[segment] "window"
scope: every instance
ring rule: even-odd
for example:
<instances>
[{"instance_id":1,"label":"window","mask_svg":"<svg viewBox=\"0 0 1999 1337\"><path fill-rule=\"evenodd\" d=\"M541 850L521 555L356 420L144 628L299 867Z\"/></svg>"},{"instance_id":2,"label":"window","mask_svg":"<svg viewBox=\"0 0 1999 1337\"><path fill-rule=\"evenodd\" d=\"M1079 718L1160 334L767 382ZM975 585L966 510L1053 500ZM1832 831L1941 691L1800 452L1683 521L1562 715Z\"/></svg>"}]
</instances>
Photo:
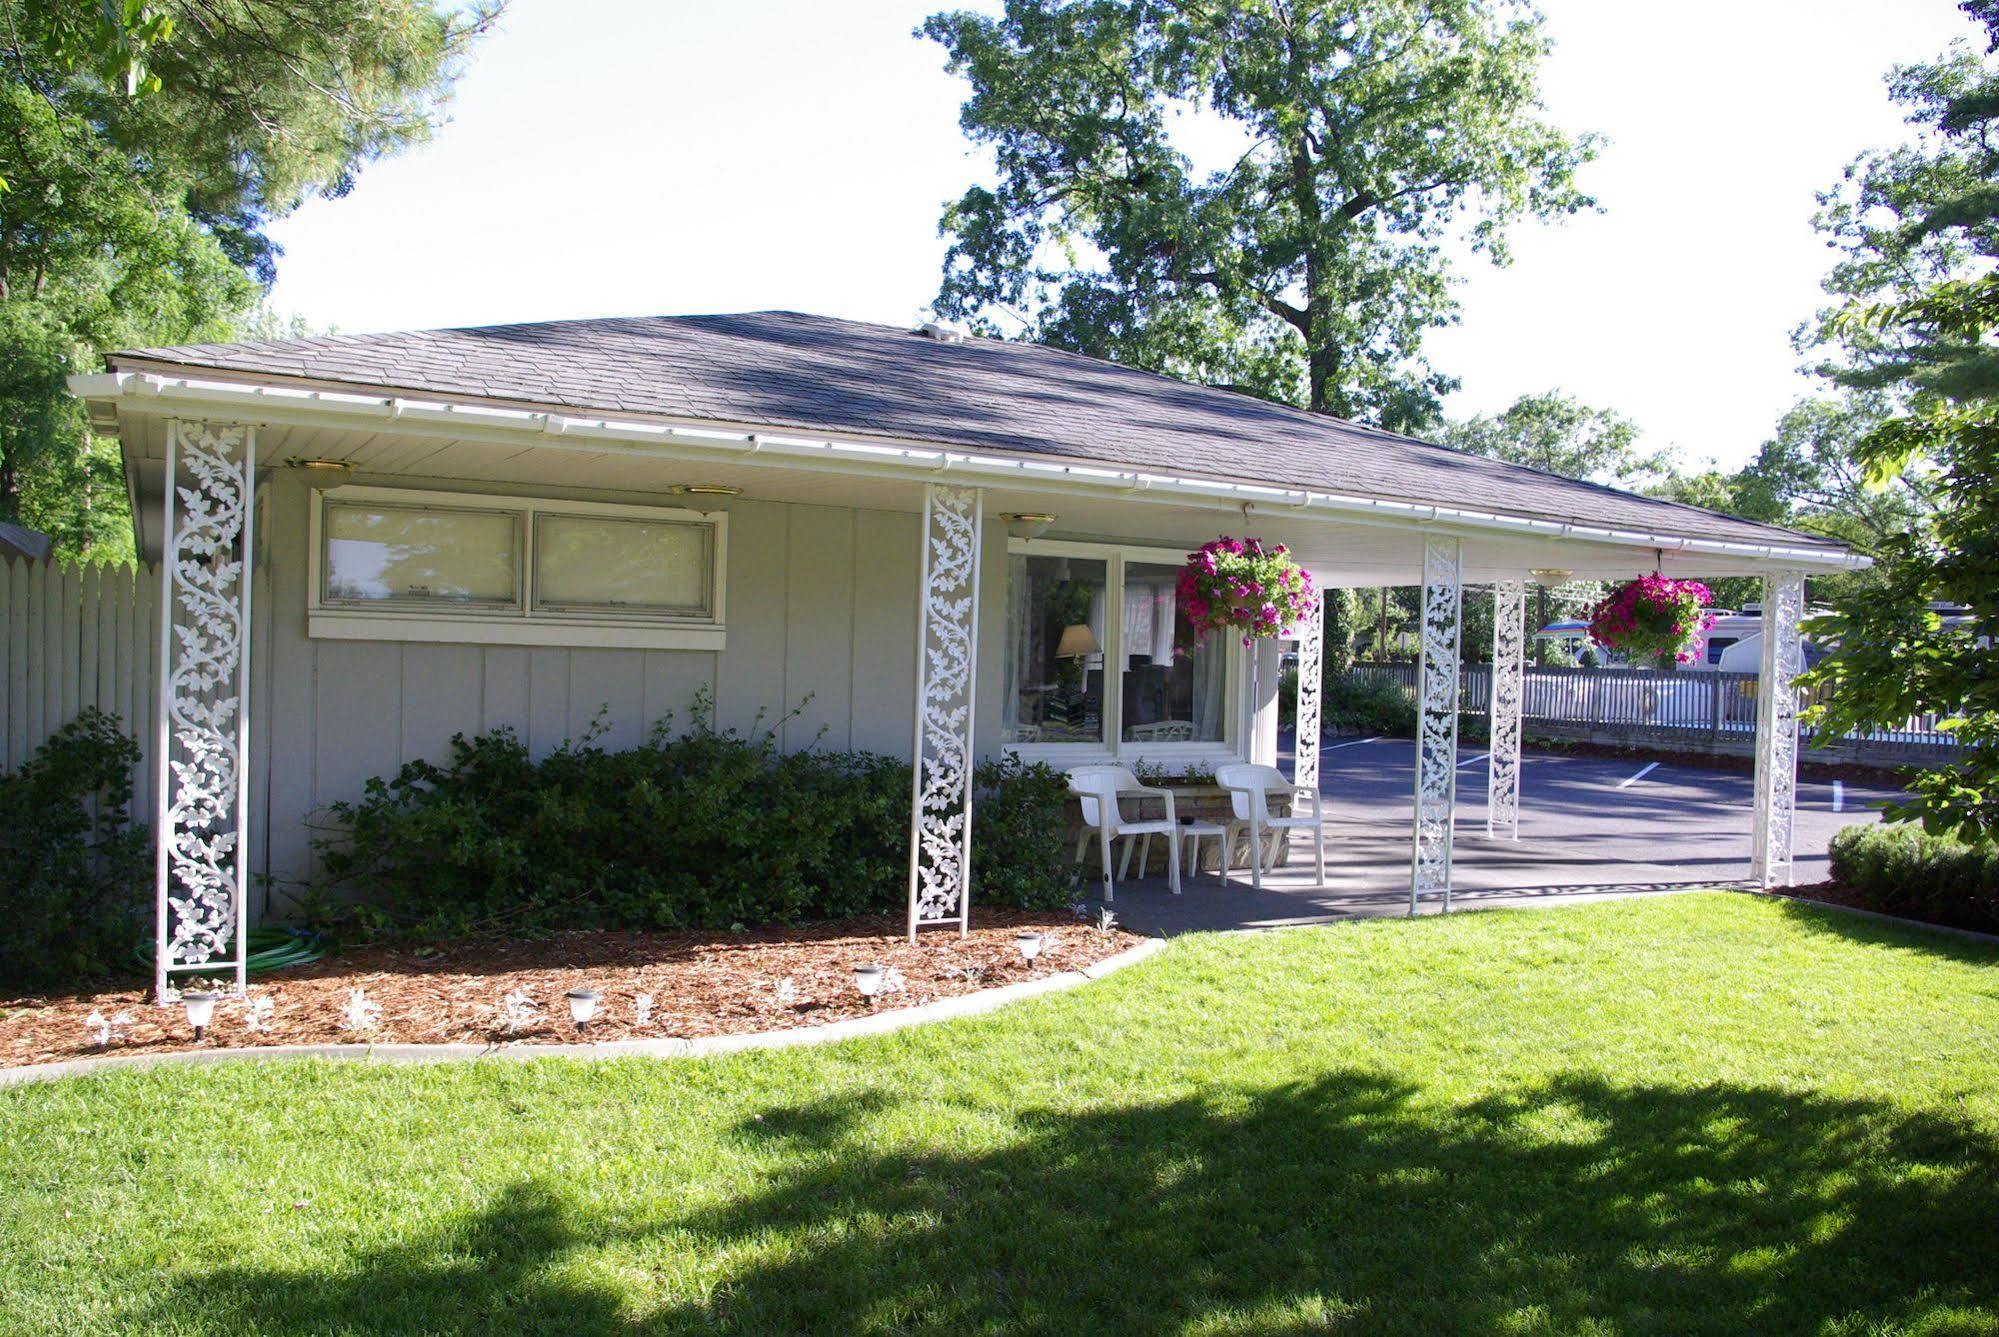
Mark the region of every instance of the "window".
<instances>
[{"instance_id":1,"label":"window","mask_svg":"<svg viewBox=\"0 0 1999 1337\"><path fill-rule=\"evenodd\" d=\"M1224 742L1227 672L1226 639L1214 633L1198 638L1179 607L1177 593L1178 565L1129 562L1124 565L1124 629L1122 737L1131 743Z\"/></svg>"},{"instance_id":2,"label":"window","mask_svg":"<svg viewBox=\"0 0 1999 1337\"><path fill-rule=\"evenodd\" d=\"M312 517L313 577L308 619L314 637L452 641L499 644L721 649L725 513L343 486L317 495Z\"/></svg>"},{"instance_id":3,"label":"window","mask_svg":"<svg viewBox=\"0 0 1999 1337\"><path fill-rule=\"evenodd\" d=\"M553 611L593 610L607 613L707 617L710 608L711 524L607 518L586 515L544 514L536 516L535 609Z\"/></svg>"},{"instance_id":4,"label":"window","mask_svg":"<svg viewBox=\"0 0 1999 1337\"><path fill-rule=\"evenodd\" d=\"M1066 745L1099 753L1222 752L1232 736L1236 660L1232 640L1216 635L1197 637L1177 604L1178 555L1059 542L1015 540L1009 552L1006 657L1003 690L1003 740L1024 749Z\"/></svg>"},{"instance_id":5,"label":"window","mask_svg":"<svg viewBox=\"0 0 1999 1337\"><path fill-rule=\"evenodd\" d=\"M1108 632L1105 621L1108 562L1097 559L1011 554L1009 564L1008 666L1013 683L1008 695L1005 742L1102 743L1105 737L1104 683L1106 664L1103 644Z\"/></svg>"},{"instance_id":6,"label":"window","mask_svg":"<svg viewBox=\"0 0 1999 1337\"><path fill-rule=\"evenodd\" d=\"M325 513L324 599L330 603L515 606L519 603L518 516L506 511L462 510L328 501Z\"/></svg>"}]
</instances>

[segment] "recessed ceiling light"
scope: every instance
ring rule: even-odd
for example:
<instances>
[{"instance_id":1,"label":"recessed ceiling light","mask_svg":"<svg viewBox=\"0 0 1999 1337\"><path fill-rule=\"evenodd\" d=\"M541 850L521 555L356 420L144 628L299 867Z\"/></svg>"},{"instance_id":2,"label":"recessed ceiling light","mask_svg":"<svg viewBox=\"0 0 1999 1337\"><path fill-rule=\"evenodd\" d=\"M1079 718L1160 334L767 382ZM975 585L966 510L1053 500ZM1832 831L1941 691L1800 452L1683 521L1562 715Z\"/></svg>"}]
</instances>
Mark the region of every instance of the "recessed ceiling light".
<instances>
[{"instance_id":1,"label":"recessed ceiling light","mask_svg":"<svg viewBox=\"0 0 1999 1337\"><path fill-rule=\"evenodd\" d=\"M1005 523L1009 534L1015 537L1031 539L1037 537L1055 523L1059 517L1052 514L1040 513L1004 512L999 516Z\"/></svg>"},{"instance_id":2,"label":"recessed ceiling light","mask_svg":"<svg viewBox=\"0 0 1999 1337\"><path fill-rule=\"evenodd\" d=\"M309 486L316 489L325 489L341 485L352 475L354 468L351 462L338 460L294 457L286 462L288 466L304 472Z\"/></svg>"}]
</instances>

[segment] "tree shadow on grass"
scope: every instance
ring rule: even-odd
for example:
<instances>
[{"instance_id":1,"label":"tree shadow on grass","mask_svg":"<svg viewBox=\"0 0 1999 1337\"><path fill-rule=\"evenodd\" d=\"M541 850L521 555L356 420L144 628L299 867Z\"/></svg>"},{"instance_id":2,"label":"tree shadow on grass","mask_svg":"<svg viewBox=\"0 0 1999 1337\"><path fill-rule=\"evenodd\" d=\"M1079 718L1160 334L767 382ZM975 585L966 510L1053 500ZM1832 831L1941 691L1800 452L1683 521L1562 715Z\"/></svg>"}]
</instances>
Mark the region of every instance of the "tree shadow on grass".
<instances>
[{"instance_id":1,"label":"tree shadow on grass","mask_svg":"<svg viewBox=\"0 0 1999 1337\"><path fill-rule=\"evenodd\" d=\"M401 1329L609 1331L633 1313L617 1293L562 1284L551 1269L593 1247L616 1242L624 1267L657 1274L714 1271L711 1291L642 1315L646 1329L763 1332L912 1330L999 1331L1309 1330L1340 1324L1371 1331L1605 1330L1696 1332L1871 1330L1988 1331L1999 1319L1999 1269L1992 1224L1999 1211L1999 1147L1971 1126L1878 1104L1719 1084L1697 1089L1619 1087L1582 1075L1465 1104L1441 1105L1374 1073L1343 1072L1308 1085L1113 1108L1019 1113L1008 1145L974 1152L885 1149L881 1106L842 1100L766 1112L731 1135L770 1164L765 1187L720 1209L673 1212L620 1229L582 1224L589 1209L525 1186L503 1197L462 1231L362 1260L336 1277L221 1269L175 1289L155 1313L240 1315L262 1332ZM967 1110L925 1108L947 1126Z\"/></svg>"},{"instance_id":2,"label":"tree shadow on grass","mask_svg":"<svg viewBox=\"0 0 1999 1337\"><path fill-rule=\"evenodd\" d=\"M573 1207L537 1180L510 1185L488 1206L455 1225L399 1245L358 1253L340 1269L220 1267L177 1284L148 1300L144 1316L132 1320L126 1330L280 1333L418 1332L431 1333L530 1332L588 1333L614 1331L619 1325L619 1297L610 1290L577 1284L551 1275L550 1268L601 1238L579 1226Z\"/></svg>"}]
</instances>

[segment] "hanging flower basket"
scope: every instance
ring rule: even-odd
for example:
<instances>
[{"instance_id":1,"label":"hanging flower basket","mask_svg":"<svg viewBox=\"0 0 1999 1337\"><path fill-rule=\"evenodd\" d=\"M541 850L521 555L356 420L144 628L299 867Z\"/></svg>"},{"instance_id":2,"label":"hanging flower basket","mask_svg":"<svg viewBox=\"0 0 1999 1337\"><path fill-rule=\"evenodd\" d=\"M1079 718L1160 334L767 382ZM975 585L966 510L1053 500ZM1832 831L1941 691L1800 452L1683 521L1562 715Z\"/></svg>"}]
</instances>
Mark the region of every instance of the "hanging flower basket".
<instances>
[{"instance_id":1,"label":"hanging flower basket","mask_svg":"<svg viewBox=\"0 0 1999 1337\"><path fill-rule=\"evenodd\" d=\"M1652 660L1666 668L1673 662L1693 662L1698 639L1713 625L1714 617L1706 611L1713 601L1709 588L1699 581L1670 579L1655 573L1638 578L1615 589L1591 611L1589 633L1592 641L1638 660Z\"/></svg>"},{"instance_id":2,"label":"hanging flower basket","mask_svg":"<svg viewBox=\"0 0 1999 1337\"><path fill-rule=\"evenodd\" d=\"M1190 555L1178 578L1178 603L1198 636L1221 630L1242 636L1245 646L1255 640L1282 637L1319 611L1319 599L1309 574L1288 556L1288 549L1282 543L1266 550L1260 541L1223 537L1205 544Z\"/></svg>"}]
</instances>

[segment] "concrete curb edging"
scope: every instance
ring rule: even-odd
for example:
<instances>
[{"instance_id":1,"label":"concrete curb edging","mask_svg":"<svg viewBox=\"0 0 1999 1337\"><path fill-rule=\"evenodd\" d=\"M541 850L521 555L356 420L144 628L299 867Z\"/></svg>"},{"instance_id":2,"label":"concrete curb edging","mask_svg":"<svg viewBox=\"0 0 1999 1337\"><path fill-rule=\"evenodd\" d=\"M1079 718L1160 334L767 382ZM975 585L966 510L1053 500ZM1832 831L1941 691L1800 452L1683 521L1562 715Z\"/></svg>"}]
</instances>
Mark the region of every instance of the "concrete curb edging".
<instances>
[{"instance_id":1,"label":"concrete curb edging","mask_svg":"<svg viewBox=\"0 0 1999 1337\"><path fill-rule=\"evenodd\" d=\"M603 1059L632 1057L699 1058L751 1051L808 1047L986 1013L1022 999L1070 990L1147 959L1165 948L1166 939L1151 938L1084 968L905 1008L837 1021L822 1026L692 1038L631 1039L593 1043L492 1045L484 1044L327 1044L248 1047L86 1058L0 1070L0 1089L96 1073L170 1065L187 1066L302 1058L393 1063L431 1063L473 1060L531 1060L554 1057Z\"/></svg>"}]
</instances>

